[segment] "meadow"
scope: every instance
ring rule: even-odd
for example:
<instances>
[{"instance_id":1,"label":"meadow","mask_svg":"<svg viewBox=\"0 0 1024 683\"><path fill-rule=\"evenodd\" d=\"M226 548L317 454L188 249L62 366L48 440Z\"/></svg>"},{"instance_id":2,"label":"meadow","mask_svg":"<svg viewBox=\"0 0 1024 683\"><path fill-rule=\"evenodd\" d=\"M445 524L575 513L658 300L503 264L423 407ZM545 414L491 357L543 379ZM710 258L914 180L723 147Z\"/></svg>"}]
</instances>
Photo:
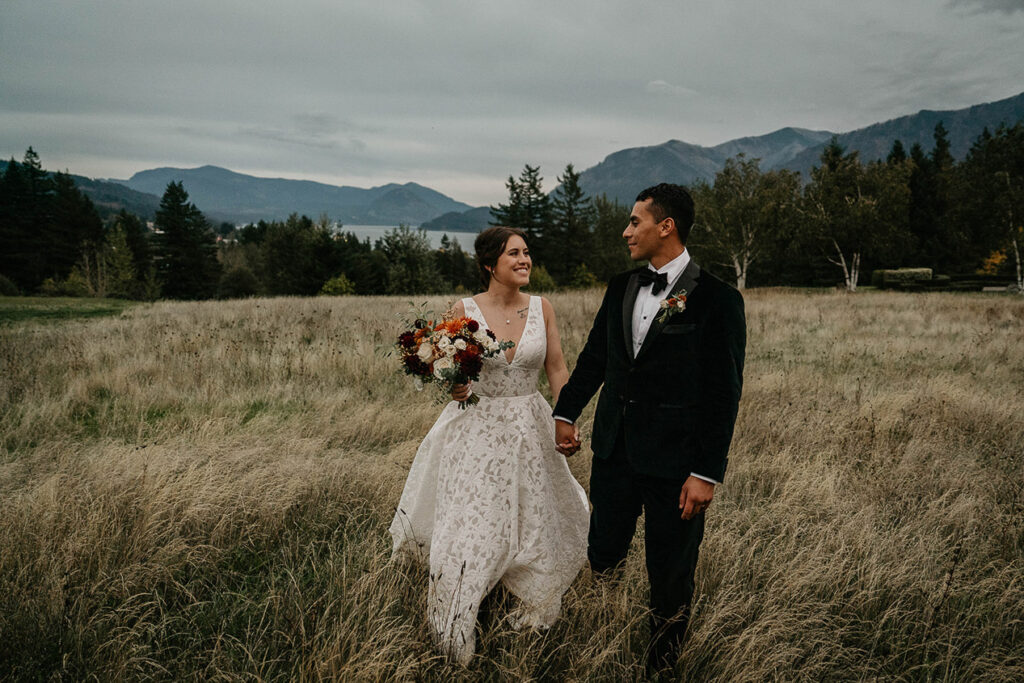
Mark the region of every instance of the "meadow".
<instances>
[{"instance_id":1,"label":"meadow","mask_svg":"<svg viewBox=\"0 0 1024 683\"><path fill-rule=\"evenodd\" d=\"M0 301L0 311L19 309L0 323L0 679L13 680L634 680L640 677L647 634L643 537L638 535L621 585L596 584L584 568L566 597L563 619L547 633L513 632L499 595L482 626L477 655L467 670L446 662L431 646L425 615L426 572L391 565L388 529L414 451L441 409L427 392L417 394L386 352L411 304L408 298L323 297L132 305L80 315L38 316L11 299ZM1004 681L1024 678L1024 296L772 290L746 292L749 337L744 391L728 472L709 513L697 578L699 594L678 675L694 681L797 680ZM601 300L598 290L551 294L571 368ZM586 488L590 468L586 447L569 465ZM445 296L414 300L443 311ZM581 423L589 433L593 402Z\"/></svg>"}]
</instances>

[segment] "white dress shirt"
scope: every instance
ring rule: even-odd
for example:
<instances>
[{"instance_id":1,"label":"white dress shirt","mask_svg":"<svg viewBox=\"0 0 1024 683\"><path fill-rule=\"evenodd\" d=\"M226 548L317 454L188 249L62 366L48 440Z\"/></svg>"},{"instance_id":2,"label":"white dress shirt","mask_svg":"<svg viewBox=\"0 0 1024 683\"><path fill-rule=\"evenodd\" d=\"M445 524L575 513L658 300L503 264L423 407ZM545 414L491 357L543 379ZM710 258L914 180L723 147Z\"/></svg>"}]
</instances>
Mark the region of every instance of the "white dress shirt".
<instances>
[{"instance_id":1,"label":"white dress shirt","mask_svg":"<svg viewBox=\"0 0 1024 683\"><path fill-rule=\"evenodd\" d=\"M690 261L690 254L685 248L681 254L660 268L656 270L649 266L649 269L656 273L666 273L668 286L657 294L653 293L653 285L641 287L636 297L632 319L633 358L638 354L653 321L660 311L660 302L665 299Z\"/></svg>"}]
</instances>

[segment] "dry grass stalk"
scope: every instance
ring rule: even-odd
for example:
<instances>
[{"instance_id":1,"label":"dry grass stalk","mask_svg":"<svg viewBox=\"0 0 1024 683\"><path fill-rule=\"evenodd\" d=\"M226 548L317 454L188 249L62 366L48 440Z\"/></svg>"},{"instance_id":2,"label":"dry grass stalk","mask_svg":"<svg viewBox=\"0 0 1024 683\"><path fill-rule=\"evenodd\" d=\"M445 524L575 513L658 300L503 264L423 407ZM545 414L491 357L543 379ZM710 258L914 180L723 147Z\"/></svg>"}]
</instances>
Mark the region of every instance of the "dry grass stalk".
<instances>
[{"instance_id":1,"label":"dry grass stalk","mask_svg":"<svg viewBox=\"0 0 1024 683\"><path fill-rule=\"evenodd\" d=\"M406 298L318 298L158 304L132 308L116 318L0 327L0 678L129 678L427 680L517 679L618 680L638 677L646 636L643 554L635 547L620 587L593 583L585 570L566 598L564 618L548 634L514 633L497 606L483 631L478 655L468 672L446 662L431 649L424 615L425 573L389 565L386 530L415 448L439 411L377 352L392 342ZM1024 678L1024 414L1024 302L1008 297L866 293L858 295L753 290L747 293L750 337L745 391L728 476L711 512L698 575L700 595L680 673L698 680L1005 680ZM600 300L600 291L552 295L571 366ZM590 465L579 456L570 465L585 484Z\"/></svg>"}]
</instances>

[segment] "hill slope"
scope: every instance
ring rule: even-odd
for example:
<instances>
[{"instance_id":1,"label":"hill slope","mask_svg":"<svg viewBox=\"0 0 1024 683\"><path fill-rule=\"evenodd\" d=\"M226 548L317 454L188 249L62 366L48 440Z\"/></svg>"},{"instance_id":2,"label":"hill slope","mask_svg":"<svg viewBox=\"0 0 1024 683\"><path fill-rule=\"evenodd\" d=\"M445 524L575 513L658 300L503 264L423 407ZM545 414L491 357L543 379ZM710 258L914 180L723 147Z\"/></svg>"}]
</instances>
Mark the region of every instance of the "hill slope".
<instances>
[{"instance_id":1,"label":"hill slope","mask_svg":"<svg viewBox=\"0 0 1024 683\"><path fill-rule=\"evenodd\" d=\"M137 173L122 184L137 191L161 195L169 182L178 181L182 182L192 201L202 210L212 215L230 216L239 221L285 218L293 212L315 217L325 213L333 219L356 224L385 224L406 223L417 225L447 212L469 210L470 206L429 188L411 182L401 185L393 183L368 189L346 186L336 186L312 181L256 177L213 166L189 169L171 168L151 169Z\"/></svg>"},{"instance_id":2,"label":"hill slope","mask_svg":"<svg viewBox=\"0 0 1024 683\"><path fill-rule=\"evenodd\" d=\"M800 171L806 179L811 168L818 163L822 150L834 134L827 131L815 131L793 128L784 128L767 135L741 138L712 147L706 147L673 140L654 146L633 148L615 152L581 174L581 185L588 194L595 196L603 193L629 205L639 191L658 182L674 182L688 185L698 180L711 180L727 159L743 152L749 158L760 158L762 170L781 168ZM835 134L840 144L850 150L858 150L863 161L885 158L895 139L900 139L908 150L916 142L928 150L932 149L934 127L941 121L949 132L952 153L958 160L964 158L974 141L986 127L993 129L1001 123L1010 125L1024 119L1024 93L1011 98L958 110L938 111L926 110L846 133Z\"/></svg>"}]
</instances>

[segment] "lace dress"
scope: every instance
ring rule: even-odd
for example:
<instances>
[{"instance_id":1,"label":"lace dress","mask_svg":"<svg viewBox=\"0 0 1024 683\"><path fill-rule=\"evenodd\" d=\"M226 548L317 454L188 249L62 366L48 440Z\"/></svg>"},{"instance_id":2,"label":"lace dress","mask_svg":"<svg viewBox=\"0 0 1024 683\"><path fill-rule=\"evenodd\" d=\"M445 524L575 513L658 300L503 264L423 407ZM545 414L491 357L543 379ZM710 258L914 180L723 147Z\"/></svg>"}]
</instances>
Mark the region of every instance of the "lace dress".
<instances>
[{"instance_id":1,"label":"lace dress","mask_svg":"<svg viewBox=\"0 0 1024 683\"><path fill-rule=\"evenodd\" d=\"M559 617L562 596L586 560L589 508L584 491L569 471L565 458L554 449L554 427L550 407L536 388L546 354L546 332L540 297L532 296L524 332L510 364L503 353L485 360L480 378L471 386L481 402L462 411L454 401L448 404L424 439L415 456L391 528L394 558L414 557L429 561L428 617L441 650L466 664L474 652L476 619L481 601L500 580L522 603L511 617L517 627L547 628ZM486 327L483 315L473 299L465 298L466 315Z\"/></svg>"}]
</instances>

